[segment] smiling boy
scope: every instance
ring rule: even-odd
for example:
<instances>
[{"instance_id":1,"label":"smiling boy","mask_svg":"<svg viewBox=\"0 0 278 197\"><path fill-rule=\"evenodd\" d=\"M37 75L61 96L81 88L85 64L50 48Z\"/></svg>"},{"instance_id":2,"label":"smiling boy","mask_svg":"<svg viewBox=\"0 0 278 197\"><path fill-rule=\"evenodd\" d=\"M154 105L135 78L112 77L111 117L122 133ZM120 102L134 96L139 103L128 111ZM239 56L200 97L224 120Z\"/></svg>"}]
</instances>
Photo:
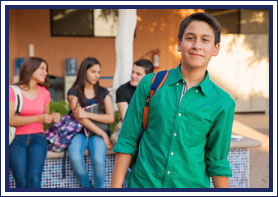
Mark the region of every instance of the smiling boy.
<instances>
[{"instance_id":1,"label":"smiling boy","mask_svg":"<svg viewBox=\"0 0 278 197\"><path fill-rule=\"evenodd\" d=\"M207 69L211 56L217 56L220 48L220 41L221 27L215 18L205 13L196 13L185 18L180 25L177 50L181 53L182 59L181 64L171 70L164 84L151 99L148 120L148 125L142 137L140 142L137 160L128 178L128 187L133 188L209 188L211 176L215 188L228 188L228 178L233 175L227 158L229 150L235 103L232 98L210 80ZM142 124L144 104L149 94L151 82L154 74L149 74L141 80L129 105L123 124L118 141L113 150L117 153L111 185L112 188L121 187L130 162L137 149L136 144Z\"/></svg>"},{"instance_id":2,"label":"smiling boy","mask_svg":"<svg viewBox=\"0 0 278 197\"><path fill-rule=\"evenodd\" d=\"M123 120L127 109L133 95L136 89L136 88L143 77L148 74L153 72L154 68L152 62L146 59L141 59L134 62L131 75L130 77L130 81L122 85L117 89L116 94L116 100L117 106L119 110L120 115L120 119Z\"/></svg>"}]
</instances>

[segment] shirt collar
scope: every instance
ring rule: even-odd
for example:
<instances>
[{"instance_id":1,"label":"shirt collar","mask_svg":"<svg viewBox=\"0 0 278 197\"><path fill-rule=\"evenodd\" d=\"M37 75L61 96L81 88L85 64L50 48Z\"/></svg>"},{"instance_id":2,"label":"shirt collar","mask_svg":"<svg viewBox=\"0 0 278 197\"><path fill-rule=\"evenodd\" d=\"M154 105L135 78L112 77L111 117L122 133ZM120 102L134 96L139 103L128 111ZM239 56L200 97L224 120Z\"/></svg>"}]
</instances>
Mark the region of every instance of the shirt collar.
<instances>
[{"instance_id":1,"label":"shirt collar","mask_svg":"<svg viewBox=\"0 0 278 197\"><path fill-rule=\"evenodd\" d=\"M181 68L181 64L179 64L173 71L171 75L169 75L168 84L171 85L175 84L180 81L184 81L183 76L182 77L180 66ZM211 87L211 82L210 80L208 71L206 71L205 79L194 88L198 88L199 87L204 95L208 95L209 91L212 86Z\"/></svg>"},{"instance_id":2,"label":"shirt collar","mask_svg":"<svg viewBox=\"0 0 278 197\"><path fill-rule=\"evenodd\" d=\"M209 93L210 88L212 87L211 82L210 80L208 71L206 71L205 77L203 81L197 85L198 88L199 86L204 95L208 95Z\"/></svg>"},{"instance_id":3,"label":"shirt collar","mask_svg":"<svg viewBox=\"0 0 278 197\"><path fill-rule=\"evenodd\" d=\"M174 69L173 70L172 74L168 76L169 80L168 78L169 82L169 85L171 85L175 84L180 81L184 81L183 77L181 73L181 69L180 68L181 64L180 64Z\"/></svg>"}]
</instances>

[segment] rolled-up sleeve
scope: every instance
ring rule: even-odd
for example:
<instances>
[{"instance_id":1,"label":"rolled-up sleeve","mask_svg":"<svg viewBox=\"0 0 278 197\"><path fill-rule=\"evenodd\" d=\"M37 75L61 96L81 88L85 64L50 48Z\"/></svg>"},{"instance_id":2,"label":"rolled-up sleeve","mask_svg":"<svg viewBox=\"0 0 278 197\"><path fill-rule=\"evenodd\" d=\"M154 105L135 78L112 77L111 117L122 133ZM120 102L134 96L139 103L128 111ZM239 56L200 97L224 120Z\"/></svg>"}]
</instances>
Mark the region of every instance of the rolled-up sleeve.
<instances>
[{"instance_id":1,"label":"rolled-up sleeve","mask_svg":"<svg viewBox=\"0 0 278 197\"><path fill-rule=\"evenodd\" d=\"M231 177L232 173L230 165L228 159L228 155L230 147L231 135L234 116L234 112L235 104L231 98L229 101L223 104L223 108L216 118L215 122L208 135L208 139L206 147L206 160L207 172L210 177L215 176Z\"/></svg>"},{"instance_id":2,"label":"rolled-up sleeve","mask_svg":"<svg viewBox=\"0 0 278 197\"><path fill-rule=\"evenodd\" d=\"M146 100L149 94L150 87L152 78L154 74L153 73L144 77L140 82L129 104L120 132L118 140L113 150L114 152L118 152L123 153L135 155L137 147L137 140L139 136L142 126L143 116L143 112Z\"/></svg>"}]
</instances>

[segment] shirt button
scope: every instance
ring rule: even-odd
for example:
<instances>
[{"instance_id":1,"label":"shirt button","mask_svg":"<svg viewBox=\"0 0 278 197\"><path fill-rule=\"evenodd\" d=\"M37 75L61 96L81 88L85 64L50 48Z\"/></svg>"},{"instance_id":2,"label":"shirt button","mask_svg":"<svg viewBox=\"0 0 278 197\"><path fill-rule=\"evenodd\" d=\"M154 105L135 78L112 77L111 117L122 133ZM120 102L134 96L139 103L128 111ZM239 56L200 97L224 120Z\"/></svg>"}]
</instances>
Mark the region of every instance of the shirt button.
<instances>
[{"instance_id":1,"label":"shirt button","mask_svg":"<svg viewBox=\"0 0 278 197\"><path fill-rule=\"evenodd\" d=\"M180 83L175 84L178 86L179 84Z\"/></svg>"},{"instance_id":2,"label":"shirt button","mask_svg":"<svg viewBox=\"0 0 278 197\"><path fill-rule=\"evenodd\" d=\"M168 171L167 174L170 174L172 172Z\"/></svg>"},{"instance_id":3,"label":"shirt button","mask_svg":"<svg viewBox=\"0 0 278 197\"><path fill-rule=\"evenodd\" d=\"M178 116L181 116L181 113L179 113Z\"/></svg>"},{"instance_id":4,"label":"shirt button","mask_svg":"<svg viewBox=\"0 0 278 197\"><path fill-rule=\"evenodd\" d=\"M195 92L198 93L198 89L196 89Z\"/></svg>"},{"instance_id":5,"label":"shirt button","mask_svg":"<svg viewBox=\"0 0 278 197\"><path fill-rule=\"evenodd\" d=\"M177 136L177 133L174 133L174 136Z\"/></svg>"},{"instance_id":6,"label":"shirt button","mask_svg":"<svg viewBox=\"0 0 278 197\"><path fill-rule=\"evenodd\" d=\"M172 151L171 153L172 157L174 154Z\"/></svg>"}]
</instances>

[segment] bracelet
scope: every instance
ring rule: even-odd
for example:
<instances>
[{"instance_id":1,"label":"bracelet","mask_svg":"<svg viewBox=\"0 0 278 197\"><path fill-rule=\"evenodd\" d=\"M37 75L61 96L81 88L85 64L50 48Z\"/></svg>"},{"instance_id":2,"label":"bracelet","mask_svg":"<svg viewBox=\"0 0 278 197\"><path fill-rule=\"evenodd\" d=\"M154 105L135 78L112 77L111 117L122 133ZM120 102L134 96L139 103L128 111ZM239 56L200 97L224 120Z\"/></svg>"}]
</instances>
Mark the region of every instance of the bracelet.
<instances>
[{"instance_id":1,"label":"bracelet","mask_svg":"<svg viewBox=\"0 0 278 197\"><path fill-rule=\"evenodd\" d=\"M41 122L40 113L38 116L38 122Z\"/></svg>"}]
</instances>

